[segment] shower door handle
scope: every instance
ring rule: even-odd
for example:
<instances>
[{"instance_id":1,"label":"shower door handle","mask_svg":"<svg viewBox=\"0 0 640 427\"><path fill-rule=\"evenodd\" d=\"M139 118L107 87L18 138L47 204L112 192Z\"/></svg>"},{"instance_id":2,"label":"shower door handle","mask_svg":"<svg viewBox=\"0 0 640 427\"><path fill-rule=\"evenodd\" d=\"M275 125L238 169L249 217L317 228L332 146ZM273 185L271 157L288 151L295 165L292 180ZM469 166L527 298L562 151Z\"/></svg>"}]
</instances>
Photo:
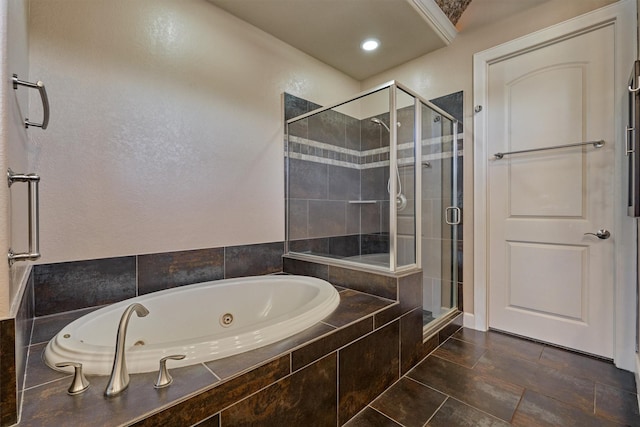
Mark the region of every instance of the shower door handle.
<instances>
[{"instance_id":1,"label":"shower door handle","mask_svg":"<svg viewBox=\"0 0 640 427\"><path fill-rule=\"evenodd\" d=\"M609 231L605 229L601 229L594 233L584 233L584 235L592 235L599 238L599 239L604 240L608 239L611 235Z\"/></svg>"},{"instance_id":2,"label":"shower door handle","mask_svg":"<svg viewBox=\"0 0 640 427\"><path fill-rule=\"evenodd\" d=\"M450 206L445 209L445 222L449 225L457 225L461 223L461 211L459 207Z\"/></svg>"}]
</instances>

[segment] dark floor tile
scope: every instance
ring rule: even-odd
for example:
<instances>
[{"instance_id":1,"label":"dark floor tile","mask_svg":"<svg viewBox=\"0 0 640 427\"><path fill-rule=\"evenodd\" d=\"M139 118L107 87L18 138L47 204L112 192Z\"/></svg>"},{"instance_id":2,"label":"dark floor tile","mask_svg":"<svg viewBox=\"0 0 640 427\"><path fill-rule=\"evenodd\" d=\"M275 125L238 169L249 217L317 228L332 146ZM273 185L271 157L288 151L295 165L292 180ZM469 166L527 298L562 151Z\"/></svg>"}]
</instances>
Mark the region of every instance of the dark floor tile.
<instances>
[{"instance_id":1,"label":"dark floor tile","mask_svg":"<svg viewBox=\"0 0 640 427\"><path fill-rule=\"evenodd\" d=\"M343 426L346 427L404 427L384 415L369 407L367 407Z\"/></svg>"},{"instance_id":2,"label":"dark floor tile","mask_svg":"<svg viewBox=\"0 0 640 427\"><path fill-rule=\"evenodd\" d=\"M479 426L486 427L505 427L510 425L506 422L494 417L465 404L455 399L449 398L444 405L440 408L426 426L439 427L475 427Z\"/></svg>"},{"instance_id":3,"label":"dark floor tile","mask_svg":"<svg viewBox=\"0 0 640 427\"><path fill-rule=\"evenodd\" d=\"M573 375L591 379L599 383L602 383L636 393L634 373L617 368L613 363L578 354L565 350L553 347L546 346L543 351L539 363L552 367Z\"/></svg>"},{"instance_id":4,"label":"dark floor tile","mask_svg":"<svg viewBox=\"0 0 640 427\"><path fill-rule=\"evenodd\" d=\"M168 289L175 287L214 280L224 279L224 248L213 248L205 249L144 255L138 256L138 294L141 295L156 291Z\"/></svg>"},{"instance_id":5,"label":"dark floor tile","mask_svg":"<svg viewBox=\"0 0 640 427\"><path fill-rule=\"evenodd\" d=\"M221 425L246 426L303 426L310 425L327 426L336 425L336 415L337 391L335 385L335 380L337 373L337 354L332 354L300 371L275 383L246 399L228 408L221 413ZM313 389L313 397L307 395Z\"/></svg>"},{"instance_id":6,"label":"dark floor tile","mask_svg":"<svg viewBox=\"0 0 640 427\"><path fill-rule=\"evenodd\" d=\"M397 303L393 301L387 300L363 293L350 290L348 290L340 293L341 303L332 314L323 320L323 322L336 327L341 327L385 308L386 307Z\"/></svg>"},{"instance_id":7,"label":"dark floor tile","mask_svg":"<svg viewBox=\"0 0 640 427\"><path fill-rule=\"evenodd\" d=\"M355 342L339 351L339 418L339 422L342 424L351 418L387 388L399 379L399 321L396 321Z\"/></svg>"},{"instance_id":8,"label":"dark floor tile","mask_svg":"<svg viewBox=\"0 0 640 427\"><path fill-rule=\"evenodd\" d=\"M446 399L445 395L405 377L401 379L370 404L371 407L385 414L406 427L422 427L427 422Z\"/></svg>"},{"instance_id":9,"label":"dark floor tile","mask_svg":"<svg viewBox=\"0 0 640 427\"><path fill-rule=\"evenodd\" d=\"M640 416L638 408L638 400L636 394L616 388L600 384L596 384L596 415L613 421L632 426L640 426Z\"/></svg>"},{"instance_id":10,"label":"dark floor tile","mask_svg":"<svg viewBox=\"0 0 640 427\"><path fill-rule=\"evenodd\" d=\"M497 332L491 331L484 332L466 328L463 328L453 335L455 338L498 351L499 352L510 353L522 358L534 361L538 360L544 348L543 344L525 340L520 338Z\"/></svg>"},{"instance_id":11,"label":"dark floor tile","mask_svg":"<svg viewBox=\"0 0 640 427\"><path fill-rule=\"evenodd\" d=\"M523 427L551 427L564 426L587 427L595 427L620 426L618 424L595 417L592 413L587 413L570 405L561 402L557 400L535 392L531 390L527 390L513 418L512 425Z\"/></svg>"},{"instance_id":12,"label":"dark floor tile","mask_svg":"<svg viewBox=\"0 0 640 427\"><path fill-rule=\"evenodd\" d=\"M443 393L451 396L506 421L510 421L525 388L501 380L493 376L484 376L475 371L433 356L430 356L409 372L408 376Z\"/></svg>"},{"instance_id":13,"label":"dark floor tile","mask_svg":"<svg viewBox=\"0 0 640 427\"><path fill-rule=\"evenodd\" d=\"M494 350L488 350L481 358L473 370L483 375L494 377L510 383L519 385L557 399L561 401L574 406L586 412L592 412L594 408L594 381L568 375L559 370L505 354L499 354Z\"/></svg>"},{"instance_id":14,"label":"dark floor tile","mask_svg":"<svg viewBox=\"0 0 640 427\"><path fill-rule=\"evenodd\" d=\"M450 338L439 347L434 353L434 355L444 359L461 365L470 368L474 366L483 354L487 351L486 348L453 338Z\"/></svg>"}]
</instances>

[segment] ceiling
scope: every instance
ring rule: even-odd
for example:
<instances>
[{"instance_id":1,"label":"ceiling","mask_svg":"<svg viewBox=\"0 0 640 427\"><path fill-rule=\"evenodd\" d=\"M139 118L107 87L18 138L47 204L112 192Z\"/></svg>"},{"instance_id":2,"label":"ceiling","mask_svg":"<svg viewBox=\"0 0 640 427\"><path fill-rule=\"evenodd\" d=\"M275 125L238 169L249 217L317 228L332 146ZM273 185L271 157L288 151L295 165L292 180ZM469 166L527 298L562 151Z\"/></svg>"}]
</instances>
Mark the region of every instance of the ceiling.
<instances>
[{"instance_id":1,"label":"ceiling","mask_svg":"<svg viewBox=\"0 0 640 427\"><path fill-rule=\"evenodd\" d=\"M362 80L448 45L457 35L456 29L433 0L208 0L213 4L319 60L358 80ZM473 0L458 22L458 28L477 28L549 0ZM365 52L359 46L366 38L374 38L380 41L380 46L375 52ZM458 0L442 0L454 2Z\"/></svg>"}]
</instances>

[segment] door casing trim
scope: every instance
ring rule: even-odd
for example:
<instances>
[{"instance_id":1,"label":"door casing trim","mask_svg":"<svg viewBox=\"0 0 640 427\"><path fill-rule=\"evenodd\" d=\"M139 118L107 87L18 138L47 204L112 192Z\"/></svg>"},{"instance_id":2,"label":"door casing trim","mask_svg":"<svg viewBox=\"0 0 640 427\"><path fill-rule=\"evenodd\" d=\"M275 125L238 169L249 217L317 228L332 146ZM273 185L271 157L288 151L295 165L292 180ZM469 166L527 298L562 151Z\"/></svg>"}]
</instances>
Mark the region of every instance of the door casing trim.
<instances>
[{"instance_id":1,"label":"door casing trim","mask_svg":"<svg viewBox=\"0 0 640 427\"><path fill-rule=\"evenodd\" d=\"M613 25L615 29L615 82L614 86L615 98L614 124L615 128L615 144L614 245L614 329L613 333L614 347L614 363L621 368L635 372L635 301L637 246L635 239L637 224L635 220L626 216L626 202L624 195L627 171L624 161L624 133L627 75L636 51L636 0L621 0L621 1L475 54L473 58L473 100L475 108L474 119L474 214L473 273L474 303L473 324L474 329L486 331L489 327L488 250L488 161L490 156L487 150L488 118L488 73L490 65L537 48L558 42L604 26Z\"/></svg>"}]
</instances>

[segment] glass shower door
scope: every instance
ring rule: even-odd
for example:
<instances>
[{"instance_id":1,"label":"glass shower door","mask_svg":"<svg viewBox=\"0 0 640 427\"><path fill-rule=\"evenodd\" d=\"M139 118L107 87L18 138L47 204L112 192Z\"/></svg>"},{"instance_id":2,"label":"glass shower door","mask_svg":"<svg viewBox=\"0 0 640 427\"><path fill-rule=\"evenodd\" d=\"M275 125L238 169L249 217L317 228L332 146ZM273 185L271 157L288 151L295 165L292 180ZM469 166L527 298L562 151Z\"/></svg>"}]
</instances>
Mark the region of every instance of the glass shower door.
<instances>
[{"instance_id":1,"label":"glass shower door","mask_svg":"<svg viewBox=\"0 0 640 427\"><path fill-rule=\"evenodd\" d=\"M423 105L422 112L422 232L423 302L423 323L425 327L457 310L458 264L458 228L461 217L458 202L458 167L456 124L430 107Z\"/></svg>"}]
</instances>

